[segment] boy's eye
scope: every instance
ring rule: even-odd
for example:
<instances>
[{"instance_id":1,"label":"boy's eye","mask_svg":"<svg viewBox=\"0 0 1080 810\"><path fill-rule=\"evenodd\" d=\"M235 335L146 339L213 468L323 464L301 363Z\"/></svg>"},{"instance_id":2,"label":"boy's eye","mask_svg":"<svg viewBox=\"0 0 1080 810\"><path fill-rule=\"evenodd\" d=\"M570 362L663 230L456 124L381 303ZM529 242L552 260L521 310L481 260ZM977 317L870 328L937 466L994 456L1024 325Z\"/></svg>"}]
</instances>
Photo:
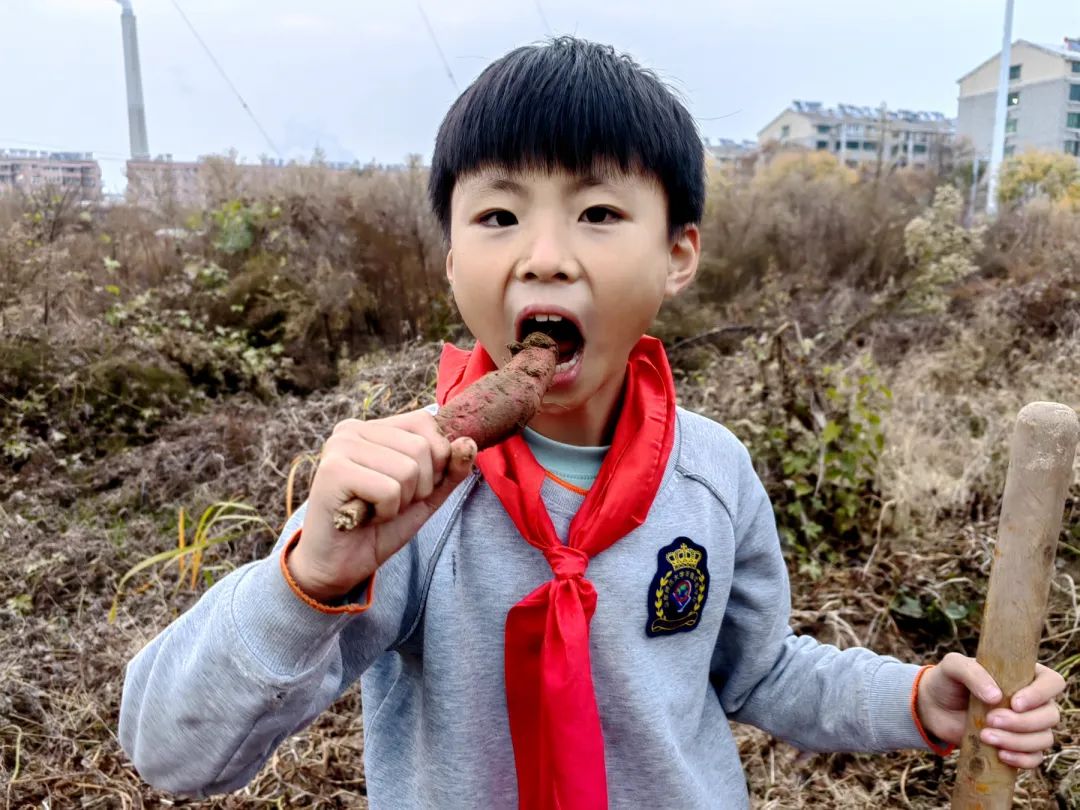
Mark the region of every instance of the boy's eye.
<instances>
[{"instance_id":1,"label":"boy's eye","mask_svg":"<svg viewBox=\"0 0 1080 810\"><path fill-rule=\"evenodd\" d=\"M608 224L619 221L623 218L619 213L605 206L593 206L586 209L581 216L581 220L593 224Z\"/></svg>"},{"instance_id":2,"label":"boy's eye","mask_svg":"<svg viewBox=\"0 0 1080 810\"><path fill-rule=\"evenodd\" d=\"M491 227L507 227L518 224L518 220L512 212L505 210L495 210L481 216L478 220L479 224Z\"/></svg>"}]
</instances>

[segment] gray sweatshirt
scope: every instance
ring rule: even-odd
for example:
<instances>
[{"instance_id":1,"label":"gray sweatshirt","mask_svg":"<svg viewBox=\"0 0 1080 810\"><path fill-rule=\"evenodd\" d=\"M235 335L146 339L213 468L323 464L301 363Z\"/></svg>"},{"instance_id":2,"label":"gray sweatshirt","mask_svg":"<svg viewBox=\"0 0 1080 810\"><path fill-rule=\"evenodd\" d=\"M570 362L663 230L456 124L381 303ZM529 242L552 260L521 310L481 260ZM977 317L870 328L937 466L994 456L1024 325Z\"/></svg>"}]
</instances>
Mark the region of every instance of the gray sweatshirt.
<instances>
[{"instance_id":1,"label":"gray sweatshirt","mask_svg":"<svg viewBox=\"0 0 1080 810\"><path fill-rule=\"evenodd\" d=\"M373 810L420 808L515 808L518 800L504 689L504 621L510 607L552 575L541 553L523 540L484 479L474 472L409 543L378 570L370 607L361 614L327 615L303 603L289 587L278 566L281 549L303 524L306 503L288 520L271 555L231 572L146 646L127 666L120 716L120 742L144 780L166 791L200 796L237 790L251 780L282 740L309 724L359 677L361 681L368 793ZM917 667L858 647L841 651L789 629L789 586L769 500L742 445L725 427L680 408L675 443L647 522L592 559L586 574L599 594L591 629L592 674L603 727L610 807L748 808L746 783L728 720L749 723L808 751L878 751L926 747L909 712L910 693ZM548 480L542 495L562 539L584 497Z\"/></svg>"}]
</instances>

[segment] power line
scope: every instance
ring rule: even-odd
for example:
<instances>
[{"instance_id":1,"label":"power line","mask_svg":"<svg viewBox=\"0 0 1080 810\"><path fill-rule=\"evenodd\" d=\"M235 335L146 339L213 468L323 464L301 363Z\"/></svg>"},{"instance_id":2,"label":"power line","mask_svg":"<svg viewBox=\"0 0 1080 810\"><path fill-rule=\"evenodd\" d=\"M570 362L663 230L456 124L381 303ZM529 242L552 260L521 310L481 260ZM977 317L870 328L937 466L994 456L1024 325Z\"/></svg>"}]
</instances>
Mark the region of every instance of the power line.
<instances>
[{"instance_id":1,"label":"power line","mask_svg":"<svg viewBox=\"0 0 1080 810\"><path fill-rule=\"evenodd\" d=\"M437 37L421 4L418 0L417 4L417 8L422 18L432 41L437 51L448 76L456 91L461 92L445 55L439 44Z\"/></svg>"},{"instance_id":2,"label":"power line","mask_svg":"<svg viewBox=\"0 0 1080 810\"><path fill-rule=\"evenodd\" d=\"M236 87L230 79L214 55L181 8L177 0L172 0L173 5L222 77L232 90L274 153L281 159L281 153L272 140Z\"/></svg>"}]
</instances>

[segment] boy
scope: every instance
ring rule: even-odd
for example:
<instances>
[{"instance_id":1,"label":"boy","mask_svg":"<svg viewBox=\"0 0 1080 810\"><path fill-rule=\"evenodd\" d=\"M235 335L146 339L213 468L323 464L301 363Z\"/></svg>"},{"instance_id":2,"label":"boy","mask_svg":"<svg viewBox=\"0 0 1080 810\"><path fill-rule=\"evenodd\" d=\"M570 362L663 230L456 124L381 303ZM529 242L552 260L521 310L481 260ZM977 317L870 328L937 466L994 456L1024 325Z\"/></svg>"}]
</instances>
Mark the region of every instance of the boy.
<instances>
[{"instance_id":1,"label":"boy","mask_svg":"<svg viewBox=\"0 0 1080 810\"><path fill-rule=\"evenodd\" d=\"M742 445L722 426L676 407L670 371L660 342L644 336L663 300L689 285L697 269L704 190L702 146L690 114L653 75L607 47L568 38L514 51L491 65L454 104L439 130L430 179L431 200L449 241L446 271L463 319L478 341L472 353L447 348L440 363L437 399L442 404L475 377L508 360L506 344L537 328L556 337L561 353L555 384L525 434L480 454L467 437L450 444L437 433L430 409L368 422L346 419L326 442L308 501L287 523L272 554L229 575L137 655L127 670L120 722L121 741L143 778L167 790L200 795L237 789L250 780L284 738L308 724L359 676L362 683L367 784L372 808L747 807L749 796L727 719L754 724L806 750L944 749L960 740L969 689L991 703L1001 696L989 675L972 659L950 653L937 667L921 668L859 648L840 651L789 630L789 592L770 504ZM1036 681L991 715L1001 728L983 733L1011 765L1033 768L1052 739L1063 678L1041 666ZM347 533L333 529L332 511L355 496L375 504L376 523Z\"/></svg>"}]
</instances>

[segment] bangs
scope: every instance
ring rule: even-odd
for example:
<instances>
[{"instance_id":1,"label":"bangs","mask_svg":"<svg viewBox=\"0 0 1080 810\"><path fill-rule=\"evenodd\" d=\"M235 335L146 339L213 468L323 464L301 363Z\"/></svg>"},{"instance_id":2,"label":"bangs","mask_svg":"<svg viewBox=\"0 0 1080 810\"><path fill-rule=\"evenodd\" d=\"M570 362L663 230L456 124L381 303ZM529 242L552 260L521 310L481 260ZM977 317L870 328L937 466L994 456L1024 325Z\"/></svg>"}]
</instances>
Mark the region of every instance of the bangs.
<instances>
[{"instance_id":1,"label":"bangs","mask_svg":"<svg viewBox=\"0 0 1080 810\"><path fill-rule=\"evenodd\" d=\"M452 106L438 133L429 184L430 201L446 235L449 231L450 200L456 180L480 169L502 167L511 170L563 171L577 175L613 171L656 178L667 196L670 232L700 220L704 197L703 147L692 118L675 96L655 75L609 47L564 36L547 45L518 48L489 66Z\"/></svg>"}]
</instances>

